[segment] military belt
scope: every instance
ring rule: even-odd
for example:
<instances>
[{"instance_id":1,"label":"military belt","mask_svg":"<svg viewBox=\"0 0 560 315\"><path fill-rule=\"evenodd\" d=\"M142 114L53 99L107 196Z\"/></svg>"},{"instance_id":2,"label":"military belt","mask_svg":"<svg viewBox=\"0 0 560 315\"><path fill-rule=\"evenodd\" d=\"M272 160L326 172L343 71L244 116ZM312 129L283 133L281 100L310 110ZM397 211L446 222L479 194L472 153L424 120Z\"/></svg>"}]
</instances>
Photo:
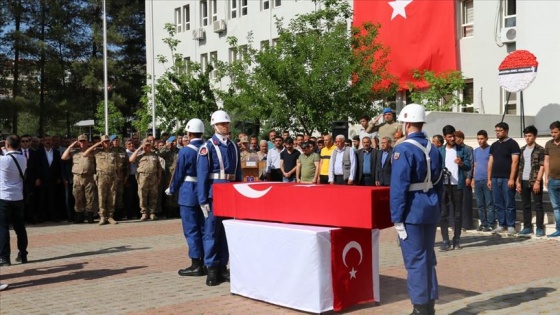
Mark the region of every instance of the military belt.
<instances>
[{"instance_id":1,"label":"military belt","mask_svg":"<svg viewBox=\"0 0 560 315\"><path fill-rule=\"evenodd\" d=\"M235 174L226 174L214 173L210 173L208 176L209 179L217 179L233 181L235 180Z\"/></svg>"},{"instance_id":2,"label":"military belt","mask_svg":"<svg viewBox=\"0 0 560 315\"><path fill-rule=\"evenodd\" d=\"M197 177L191 176L185 176L184 181L187 182L197 182Z\"/></svg>"}]
</instances>

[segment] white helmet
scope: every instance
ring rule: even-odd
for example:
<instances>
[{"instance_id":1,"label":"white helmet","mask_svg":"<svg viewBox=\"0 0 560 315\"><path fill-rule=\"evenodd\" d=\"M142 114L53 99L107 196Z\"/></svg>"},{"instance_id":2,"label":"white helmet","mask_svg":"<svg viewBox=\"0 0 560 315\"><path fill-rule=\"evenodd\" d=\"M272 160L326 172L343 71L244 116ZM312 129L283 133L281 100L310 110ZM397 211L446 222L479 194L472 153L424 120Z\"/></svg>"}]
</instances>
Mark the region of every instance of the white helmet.
<instances>
[{"instance_id":1,"label":"white helmet","mask_svg":"<svg viewBox=\"0 0 560 315\"><path fill-rule=\"evenodd\" d=\"M196 118L192 118L194 119L189 120L185 128L186 131L190 133L204 133L204 124L201 119Z\"/></svg>"},{"instance_id":2,"label":"white helmet","mask_svg":"<svg viewBox=\"0 0 560 315\"><path fill-rule=\"evenodd\" d=\"M217 110L219 111L215 111L211 116L211 125L214 125L218 123L231 122L230 116L224 111L222 110Z\"/></svg>"},{"instance_id":3,"label":"white helmet","mask_svg":"<svg viewBox=\"0 0 560 315\"><path fill-rule=\"evenodd\" d=\"M398 121L403 122L407 122L416 123L420 122L425 123L426 121L426 115L425 110L423 106L418 104L407 104L401 111L399 116Z\"/></svg>"}]
</instances>

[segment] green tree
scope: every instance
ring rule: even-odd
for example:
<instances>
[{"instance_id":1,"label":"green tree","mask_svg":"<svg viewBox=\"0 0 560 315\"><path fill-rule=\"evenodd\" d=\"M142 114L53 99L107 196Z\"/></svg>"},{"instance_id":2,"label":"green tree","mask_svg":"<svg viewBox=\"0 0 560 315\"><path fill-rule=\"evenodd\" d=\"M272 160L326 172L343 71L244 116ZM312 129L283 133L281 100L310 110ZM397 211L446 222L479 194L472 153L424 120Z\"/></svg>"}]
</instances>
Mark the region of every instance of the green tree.
<instances>
[{"instance_id":1,"label":"green tree","mask_svg":"<svg viewBox=\"0 0 560 315\"><path fill-rule=\"evenodd\" d=\"M414 103L423 104L428 111L451 111L454 106L462 105L462 101L459 96L458 92L465 88L465 83L461 71L448 71L437 74L430 71L415 71L413 77L416 79L422 79L428 83L429 87L426 89L417 89L412 85L409 86L411 99Z\"/></svg>"},{"instance_id":2,"label":"green tree","mask_svg":"<svg viewBox=\"0 0 560 315\"><path fill-rule=\"evenodd\" d=\"M120 97L113 97L111 101L108 104L108 114L109 134L119 134L126 123L126 119L118 108L118 103L123 103L125 102L124 98ZM98 103L97 110L95 116L95 125L94 129L101 134L105 134L105 106L103 101Z\"/></svg>"},{"instance_id":3,"label":"green tree","mask_svg":"<svg viewBox=\"0 0 560 315\"><path fill-rule=\"evenodd\" d=\"M163 130L174 131L177 127L182 128L190 118L200 118L204 120L210 116L217 109L216 98L210 82L210 74L213 69L210 65L204 72L198 63L185 61L182 54L177 52L177 47L180 42L175 37L175 25L168 24L164 27L170 36L163 40L169 47L171 51L171 61L162 56L158 56L158 61L166 66L166 70L155 82L156 98L156 114L158 127ZM136 112L139 119L133 123L136 128L142 131L146 130L151 122L151 103L150 99L151 87L146 85L144 89L146 97L141 98L144 106Z\"/></svg>"},{"instance_id":4,"label":"green tree","mask_svg":"<svg viewBox=\"0 0 560 315\"><path fill-rule=\"evenodd\" d=\"M322 2L324 9L298 16L290 21L286 28L281 19L277 19L276 25L279 37L274 46L259 50L252 48L252 37L248 36L249 44L247 48L238 46L235 38L230 38L230 45L239 52L241 57L231 64L219 63L219 77L229 77L231 81L230 89L220 92L226 109L240 115L243 120L252 121L267 121L268 125L302 131L310 133L316 130L322 131L330 129L331 122L335 120L356 120L365 113L373 113L373 102L396 94L396 83L386 70L387 58L387 50L376 41L378 33L378 25L367 23L348 31L348 22L352 15L348 2L341 0L327 0Z\"/></svg>"}]
</instances>

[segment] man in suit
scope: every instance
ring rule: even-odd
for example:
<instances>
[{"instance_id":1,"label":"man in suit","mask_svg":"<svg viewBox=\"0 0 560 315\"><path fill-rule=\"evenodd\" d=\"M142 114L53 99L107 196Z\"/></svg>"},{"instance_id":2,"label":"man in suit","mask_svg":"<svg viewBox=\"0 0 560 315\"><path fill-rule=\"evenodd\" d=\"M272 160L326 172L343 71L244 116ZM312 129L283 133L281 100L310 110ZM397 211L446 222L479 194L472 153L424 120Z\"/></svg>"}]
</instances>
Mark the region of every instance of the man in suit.
<instances>
[{"instance_id":1,"label":"man in suit","mask_svg":"<svg viewBox=\"0 0 560 315\"><path fill-rule=\"evenodd\" d=\"M376 174L375 174L377 162L377 150L372 147L372 139L368 136L364 136L362 139L362 148L358 152L357 175L357 184L364 186L374 186L375 182Z\"/></svg>"},{"instance_id":2,"label":"man in suit","mask_svg":"<svg viewBox=\"0 0 560 315\"><path fill-rule=\"evenodd\" d=\"M38 208L39 220L46 220L57 221L61 219L60 209L64 208L57 204L57 188L61 183L61 155L52 145L52 137L47 135L43 139L43 146L37 150L38 155L37 164L37 177L35 181L35 185L37 189L39 199Z\"/></svg>"},{"instance_id":3,"label":"man in suit","mask_svg":"<svg viewBox=\"0 0 560 315\"><path fill-rule=\"evenodd\" d=\"M392 166L391 156L393 152L392 143L392 139L389 137L385 137L381 139L381 150L377 151L377 156L376 173L375 182L376 186L390 186Z\"/></svg>"},{"instance_id":4,"label":"man in suit","mask_svg":"<svg viewBox=\"0 0 560 315\"><path fill-rule=\"evenodd\" d=\"M37 196L34 192L35 181L37 177L37 162L38 156L37 151L31 148L32 138L26 134L21 137L20 147L20 151L27 161L27 168L25 172L24 193L24 209L25 221L29 223L33 223L37 217L37 213L34 211L36 202Z\"/></svg>"}]
</instances>

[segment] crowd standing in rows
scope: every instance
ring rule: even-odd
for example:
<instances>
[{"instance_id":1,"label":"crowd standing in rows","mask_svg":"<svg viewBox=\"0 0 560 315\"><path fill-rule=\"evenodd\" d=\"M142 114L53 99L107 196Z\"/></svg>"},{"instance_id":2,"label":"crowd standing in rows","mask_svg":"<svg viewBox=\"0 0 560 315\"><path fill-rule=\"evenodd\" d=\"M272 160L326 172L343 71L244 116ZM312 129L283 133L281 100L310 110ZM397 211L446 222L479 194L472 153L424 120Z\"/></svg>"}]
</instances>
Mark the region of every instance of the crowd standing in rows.
<instances>
[{"instance_id":1,"label":"crowd standing in rows","mask_svg":"<svg viewBox=\"0 0 560 315\"><path fill-rule=\"evenodd\" d=\"M75 140L46 136L41 139L27 135L4 141L3 155L19 155L24 163L22 183L21 216L17 207L9 210L3 206L0 212L18 212L10 217L0 216L0 266L10 264L8 225L11 220L18 238L18 253L16 261L27 263L27 239L23 222L33 223L66 220L78 223L93 223L98 215L98 225L115 224L124 219L156 220L159 215L170 217L180 215L189 248L190 267L178 271L183 276L207 276L207 285L215 285L230 278L227 270L228 252L221 219L213 216L212 184L216 182L241 181L240 161L266 161L259 180L340 185L390 186L393 161L397 160L400 153L394 150L409 138L391 108L387 108L376 118L365 116L360 119L361 131L349 140L343 135L324 134L317 136L270 131L266 140L242 133L230 140L229 117L223 110L213 114L211 123L216 133L207 142L203 140L203 121L193 119L187 124L186 135L170 136L164 133L160 140L150 136L140 142L138 134L132 134L122 148L119 135L94 137L91 142L85 134ZM442 134L431 137L431 143L440 153L445 175L443 179L444 192L438 217L443 240L439 250L461 249L460 239L462 229L472 229L472 194L474 190L480 220L479 231L525 235L544 236L542 189L547 186L556 220L556 229L549 237L560 237L560 121L550 124L552 139L543 147L536 143L537 129L531 125L524 130L526 145L520 148L516 141L508 136L509 127L504 121L495 125L497 141L488 145L488 131L480 130L477 134L478 147L474 149L464 144L465 134L451 125L442 127ZM515 229L515 192L521 195L523 206L523 227L518 233ZM531 224L533 203L536 211L536 231ZM453 239L449 240L448 223L453 227ZM10 200L17 197L1 195L0 200Z\"/></svg>"}]
</instances>

